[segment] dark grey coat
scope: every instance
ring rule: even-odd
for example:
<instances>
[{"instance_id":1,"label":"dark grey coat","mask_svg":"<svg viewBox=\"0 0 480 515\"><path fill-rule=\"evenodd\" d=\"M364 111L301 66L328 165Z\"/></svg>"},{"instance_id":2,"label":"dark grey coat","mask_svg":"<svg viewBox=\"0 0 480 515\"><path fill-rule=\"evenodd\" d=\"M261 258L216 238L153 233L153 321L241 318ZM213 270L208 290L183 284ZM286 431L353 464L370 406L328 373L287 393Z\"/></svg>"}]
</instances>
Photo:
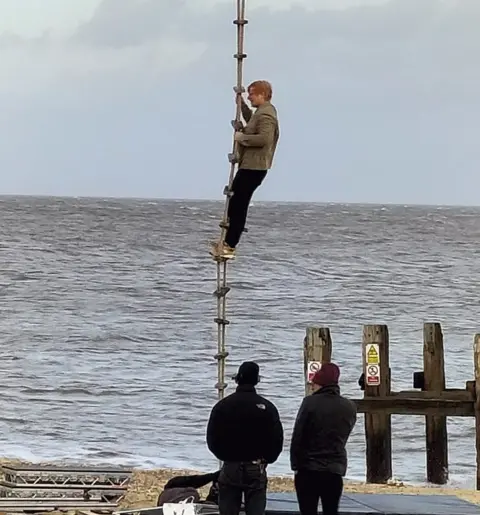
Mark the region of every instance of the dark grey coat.
<instances>
[{"instance_id":1,"label":"dark grey coat","mask_svg":"<svg viewBox=\"0 0 480 515\"><path fill-rule=\"evenodd\" d=\"M329 472L345 476L347 468L347 461L346 444L352 430L356 423L357 413L356 405L351 401L340 395L339 386L333 385L324 387L311 395L305 397L298 412L293 432L290 451L291 468L295 471L302 470Z\"/></svg>"}]
</instances>

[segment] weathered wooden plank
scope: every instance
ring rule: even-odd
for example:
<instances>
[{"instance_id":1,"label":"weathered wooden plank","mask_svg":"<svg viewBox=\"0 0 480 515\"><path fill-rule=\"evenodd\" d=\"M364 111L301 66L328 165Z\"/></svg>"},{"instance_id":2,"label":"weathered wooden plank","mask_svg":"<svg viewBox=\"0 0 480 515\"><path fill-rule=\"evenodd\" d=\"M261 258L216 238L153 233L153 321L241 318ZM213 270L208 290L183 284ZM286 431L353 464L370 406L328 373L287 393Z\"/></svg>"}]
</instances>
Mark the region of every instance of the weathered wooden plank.
<instances>
[{"instance_id":1,"label":"weathered wooden plank","mask_svg":"<svg viewBox=\"0 0 480 515\"><path fill-rule=\"evenodd\" d=\"M474 395L470 392L465 390L457 389L447 389L441 392L429 391L405 390L397 392L391 392L391 397L406 398L434 399L445 400L455 400L469 402L473 403L475 399Z\"/></svg>"},{"instance_id":2,"label":"weathered wooden plank","mask_svg":"<svg viewBox=\"0 0 480 515\"><path fill-rule=\"evenodd\" d=\"M471 381L466 381L466 390L470 392L475 399L476 392L475 389L475 380Z\"/></svg>"},{"instance_id":3,"label":"weathered wooden plank","mask_svg":"<svg viewBox=\"0 0 480 515\"><path fill-rule=\"evenodd\" d=\"M365 380L364 401L370 400L376 397L384 397L390 394L389 338L388 327L384 325L363 325L363 369ZM367 475L367 483L386 483L392 476L391 422L391 415L386 411L377 410L376 412L365 412L366 461Z\"/></svg>"},{"instance_id":4,"label":"weathered wooden plank","mask_svg":"<svg viewBox=\"0 0 480 515\"><path fill-rule=\"evenodd\" d=\"M374 398L352 399L356 404L359 413L379 413L401 415L417 415L422 416L433 415L471 417L475 416L475 410L473 401L420 398L416 397L409 398L394 395Z\"/></svg>"},{"instance_id":5,"label":"weathered wooden plank","mask_svg":"<svg viewBox=\"0 0 480 515\"><path fill-rule=\"evenodd\" d=\"M332 353L332 341L329 328L321 327L308 327L306 331L306 336L304 340L304 364L305 386L305 395L309 395L313 392L312 385L309 381L309 367L320 367L322 363L330 362Z\"/></svg>"},{"instance_id":6,"label":"weathered wooden plank","mask_svg":"<svg viewBox=\"0 0 480 515\"><path fill-rule=\"evenodd\" d=\"M476 474L476 489L480 491L480 334L476 334L474 340L474 363L475 385L476 396L475 407L476 429L476 463L477 467Z\"/></svg>"},{"instance_id":7,"label":"weathered wooden plank","mask_svg":"<svg viewBox=\"0 0 480 515\"><path fill-rule=\"evenodd\" d=\"M427 481L436 484L442 485L447 483L448 479L448 449L447 420L444 415L428 415L426 418L426 438L427 470ZM445 378L444 349L443 335L440 323L424 323L424 343L423 350L424 372L424 390L437 394L444 391L446 386Z\"/></svg>"}]
</instances>

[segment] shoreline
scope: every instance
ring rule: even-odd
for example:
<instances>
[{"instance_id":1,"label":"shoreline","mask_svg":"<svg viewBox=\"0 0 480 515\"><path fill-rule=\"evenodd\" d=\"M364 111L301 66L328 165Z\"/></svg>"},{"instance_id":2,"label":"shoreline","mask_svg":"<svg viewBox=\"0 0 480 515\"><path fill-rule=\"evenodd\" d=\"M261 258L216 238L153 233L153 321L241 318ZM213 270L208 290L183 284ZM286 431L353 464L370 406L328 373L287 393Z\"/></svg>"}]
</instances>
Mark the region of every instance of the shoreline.
<instances>
[{"instance_id":1,"label":"shoreline","mask_svg":"<svg viewBox=\"0 0 480 515\"><path fill-rule=\"evenodd\" d=\"M162 490L165 483L171 478L177 475L198 474L207 473L203 471L184 469L175 469L165 468L147 470L135 469L126 497L122 503L122 507L131 508L154 506L158 495ZM472 503L480 505L480 491L458 488L451 486L416 486L403 482L393 482L387 485L368 484L361 482L345 479L344 488L345 493L399 494L422 495L453 495ZM268 480L268 492L295 492L293 477L270 476ZM208 491L209 486L199 489L203 498Z\"/></svg>"},{"instance_id":2,"label":"shoreline","mask_svg":"<svg viewBox=\"0 0 480 515\"><path fill-rule=\"evenodd\" d=\"M125 498L118 507L122 509L155 507L157 498L168 480L177 475L203 474L211 471L203 471L192 469L160 468L156 469L142 469L132 468L133 472ZM472 503L480 505L480 491L449 486L427 485L423 486L411 485L407 482L393 481L386 485L368 484L364 482L344 479L344 493L398 494L421 495L453 495ZM268 492L295 492L292 476L270 476L268 480ZM0 466L19 466L23 465L52 466L62 466L71 467L75 465L52 461L48 462L32 463L21 460L0 458ZM209 485L198 490L203 498L209 490ZM77 466L88 470L89 466L84 463L78 463ZM115 468L115 465L109 465L104 468ZM91 465L92 469L98 468L98 465Z\"/></svg>"}]
</instances>

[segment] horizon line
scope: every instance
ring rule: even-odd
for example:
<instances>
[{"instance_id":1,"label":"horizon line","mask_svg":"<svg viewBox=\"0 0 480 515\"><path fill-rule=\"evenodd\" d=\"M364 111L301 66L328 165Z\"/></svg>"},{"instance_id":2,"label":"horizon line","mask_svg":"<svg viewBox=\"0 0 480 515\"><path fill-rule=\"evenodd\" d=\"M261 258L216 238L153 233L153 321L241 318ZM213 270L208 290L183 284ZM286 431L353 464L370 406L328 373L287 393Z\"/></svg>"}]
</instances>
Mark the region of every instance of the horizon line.
<instances>
[{"instance_id":1,"label":"horizon line","mask_svg":"<svg viewBox=\"0 0 480 515\"><path fill-rule=\"evenodd\" d=\"M99 195L63 195L41 194L0 194L0 199L9 198L42 198L61 199L124 200L157 201L178 202L213 202L224 203L225 199L201 198L185 198L163 197L147 197L125 196ZM386 202L358 201L353 202L343 201L320 201L298 200L257 200L253 199L252 204L303 204L326 205L378 206L407 207L439 207L458 208L462 207L467 208L479 208L480 205L458 204L411 203Z\"/></svg>"}]
</instances>

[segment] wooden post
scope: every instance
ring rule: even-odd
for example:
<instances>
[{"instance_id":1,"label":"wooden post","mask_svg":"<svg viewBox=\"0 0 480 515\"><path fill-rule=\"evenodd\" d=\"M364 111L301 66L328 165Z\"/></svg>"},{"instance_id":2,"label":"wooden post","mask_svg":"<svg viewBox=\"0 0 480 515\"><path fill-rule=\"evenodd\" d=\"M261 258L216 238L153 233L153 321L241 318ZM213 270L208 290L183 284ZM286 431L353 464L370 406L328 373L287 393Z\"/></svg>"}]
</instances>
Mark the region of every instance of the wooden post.
<instances>
[{"instance_id":1,"label":"wooden post","mask_svg":"<svg viewBox=\"0 0 480 515\"><path fill-rule=\"evenodd\" d=\"M310 395L313 391L312 386L309 380L309 375L312 376L316 370L320 368L322 363L329 362L331 361L332 349L332 342L329 328L324 328L308 327L306 331L306 336L304 340L304 363L305 385L305 395Z\"/></svg>"},{"instance_id":2,"label":"wooden post","mask_svg":"<svg viewBox=\"0 0 480 515\"><path fill-rule=\"evenodd\" d=\"M388 327L384 325L363 325L363 369L365 380L364 397L386 397L390 394L389 339ZM365 413L365 422L367 483L386 483L392 476L391 424L391 415L379 413Z\"/></svg>"},{"instance_id":3,"label":"wooden post","mask_svg":"<svg viewBox=\"0 0 480 515\"><path fill-rule=\"evenodd\" d=\"M474 341L474 362L475 384L475 403L476 437L476 462L477 466L476 479L476 489L480 491L480 334L476 334Z\"/></svg>"},{"instance_id":4,"label":"wooden post","mask_svg":"<svg viewBox=\"0 0 480 515\"><path fill-rule=\"evenodd\" d=\"M442 485L447 483L448 479L448 447L447 424L447 417L439 415L437 416L426 416L426 441L427 463L427 481L436 484ZM443 392L446 387L445 376L443 335L440 323L424 323L424 345L423 349L424 371L424 391Z\"/></svg>"}]
</instances>

